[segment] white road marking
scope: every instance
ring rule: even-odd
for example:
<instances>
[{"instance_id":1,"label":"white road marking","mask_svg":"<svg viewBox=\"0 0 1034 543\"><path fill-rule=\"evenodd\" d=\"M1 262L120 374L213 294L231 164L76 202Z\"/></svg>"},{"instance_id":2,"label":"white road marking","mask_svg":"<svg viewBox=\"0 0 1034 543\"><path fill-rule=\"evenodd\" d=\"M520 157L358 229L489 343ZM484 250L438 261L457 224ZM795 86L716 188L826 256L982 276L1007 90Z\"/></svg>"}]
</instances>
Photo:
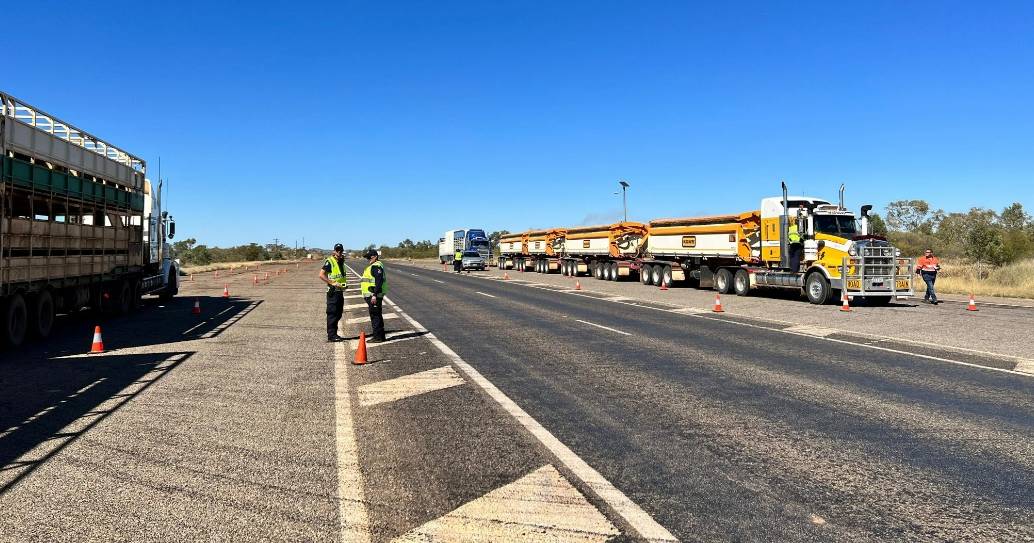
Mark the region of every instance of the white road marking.
<instances>
[{"instance_id":1,"label":"white road marking","mask_svg":"<svg viewBox=\"0 0 1034 543\"><path fill-rule=\"evenodd\" d=\"M382 403L389 402L465 384L464 380L449 366L438 368L361 386L358 390L359 403L363 406L370 406Z\"/></svg>"},{"instance_id":2,"label":"white road marking","mask_svg":"<svg viewBox=\"0 0 1034 543\"><path fill-rule=\"evenodd\" d=\"M496 298L496 296L491 294L483 293L485 292L475 291L476 293L477 294L491 298Z\"/></svg>"},{"instance_id":3,"label":"white road marking","mask_svg":"<svg viewBox=\"0 0 1034 543\"><path fill-rule=\"evenodd\" d=\"M621 533L594 507L552 465L547 465L514 482L492 491L466 504L395 539L394 543L469 543L493 541L533 541L602 543Z\"/></svg>"},{"instance_id":4,"label":"white road marking","mask_svg":"<svg viewBox=\"0 0 1034 543\"><path fill-rule=\"evenodd\" d=\"M825 338L835 333L841 332L839 330L814 326L808 325L797 325L787 328L785 328L784 331Z\"/></svg>"},{"instance_id":5,"label":"white road marking","mask_svg":"<svg viewBox=\"0 0 1034 543\"><path fill-rule=\"evenodd\" d=\"M363 317L358 317L352 318L345 320L346 324L353 324L370 322L370 316L365 316ZM383 319L385 320L398 318L398 315L394 313L382 314Z\"/></svg>"},{"instance_id":6,"label":"white road marking","mask_svg":"<svg viewBox=\"0 0 1034 543\"><path fill-rule=\"evenodd\" d=\"M364 297L360 294L356 294L352 295L344 295L343 298L347 300L350 299L361 299Z\"/></svg>"},{"instance_id":7,"label":"white road marking","mask_svg":"<svg viewBox=\"0 0 1034 543\"><path fill-rule=\"evenodd\" d=\"M340 539L341 543L370 543L370 531L368 513L364 496L364 484L358 461L358 449L353 422L348 381L348 372L351 361L343 343L336 343L334 351L335 385L335 432L338 484L337 494L339 506Z\"/></svg>"},{"instance_id":8,"label":"white road marking","mask_svg":"<svg viewBox=\"0 0 1034 543\"><path fill-rule=\"evenodd\" d=\"M1024 360L1015 365L1014 371L1026 374L1034 375L1034 360Z\"/></svg>"},{"instance_id":9,"label":"white road marking","mask_svg":"<svg viewBox=\"0 0 1034 543\"><path fill-rule=\"evenodd\" d=\"M652 542L678 542L675 537L617 488L558 439L465 361L450 348L390 300L385 300L418 331L426 332L425 337L456 365L466 375L468 379L479 386L534 436L571 472L630 526L640 536Z\"/></svg>"},{"instance_id":10,"label":"white road marking","mask_svg":"<svg viewBox=\"0 0 1034 543\"><path fill-rule=\"evenodd\" d=\"M399 331L399 332L386 333L386 341L374 343L367 342L367 348L370 349L374 347L382 346L390 344L402 342L421 337L423 335L408 331ZM355 351L358 347L359 339L349 340L349 346L352 351Z\"/></svg>"},{"instance_id":11,"label":"white road marking","mask_svg":"<svg viewBox=\"0 0 1034 543\"><path fill-rule=\"evenodd\" d=\"M444 281L438 280L439 279L434 279L432 280L438 283L444 284Z\"/></svg>"},{"instance_id":12,"label":"white road marking","mask_svg":"<svg viewBox=\"0 0 1034 543\"><path fill-rule=\"evenodd\" d=\"M362 303L353 304L345 305L344 308L345 310L361 308L366 308L370 305L364 302Z\"/></svg>"},{"instance_id":13,"label":"white road marking","mask_svg":"<svg viewBox=\"0 0 1034 543\"><path fill-rule=\"evenodd\" d=\"M415 273L411 273L411 275L415 277L419 277L419 275Z\"/></svg>"},{"instance_id":14,"label":"white road marking","mask_svg":"<svg viewBox=\"0 0 1034 543\"><path fill-rule=\"evenodd\" d=\"M684 308L673 309L668 311L675 313L688 314L695 314L706 313L709 311L704 309L693 307L682 307Z\"/></svg>"},{"instance_id":15,"label":"white road marking","mask_svg":"<svg viewBox=\"0 0 1034 543\"><path fill-rule=\"evenodd\" d=\"M620 334L627 335L631 335L633 334L623 331L619 330L609 327L587 321L576 319L576 322L579 322L591 326L606 330Z\"/></svg>"}]
</instances>

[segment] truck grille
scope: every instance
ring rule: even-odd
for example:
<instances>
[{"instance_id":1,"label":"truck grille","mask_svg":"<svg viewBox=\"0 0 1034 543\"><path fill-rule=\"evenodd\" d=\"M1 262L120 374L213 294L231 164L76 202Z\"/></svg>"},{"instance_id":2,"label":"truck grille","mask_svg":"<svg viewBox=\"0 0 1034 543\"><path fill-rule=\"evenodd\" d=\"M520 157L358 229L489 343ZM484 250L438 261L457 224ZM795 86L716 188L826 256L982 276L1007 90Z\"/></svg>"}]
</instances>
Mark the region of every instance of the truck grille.
<instances>
[{"instance_id":1,"label":"truck grille","mask_svg":"<svg viewBox=\"0 0 1034 543\"><path fill-rule=\"evenodd\" d=\"M862 248L862 254L864 265L864 273L865 277L881 276L892 277L896 274L896 260L894 247L867 246Z\"/></svg>"}]
</instances>

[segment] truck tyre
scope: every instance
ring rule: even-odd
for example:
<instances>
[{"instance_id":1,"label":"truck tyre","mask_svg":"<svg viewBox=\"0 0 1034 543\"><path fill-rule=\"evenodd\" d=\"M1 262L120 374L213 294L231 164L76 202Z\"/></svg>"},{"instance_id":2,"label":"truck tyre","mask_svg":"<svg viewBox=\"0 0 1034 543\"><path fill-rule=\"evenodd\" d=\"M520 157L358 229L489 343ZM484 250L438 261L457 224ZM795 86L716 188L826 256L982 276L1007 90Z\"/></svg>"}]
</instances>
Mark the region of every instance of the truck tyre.
<instances>
[{"instance_id":1,"label":"truck tyre","mask_svg":"<svg viewBox=\"0 0 1034 543\"><path fill-rule=\"evenodd\" d=\"M662 284L667 285L665 286L672 287L672 270L671 266L664 266L661 273Z\"/></svg>"},{"instance_id":2,"label":"truck tyre","mask_svg":"<svg viewBox=\"0 0 1034 543\"><path fill-rule=\"evenodd\" d=\"M159 300L163 302L169 302L178 292L178 287L175 282L174 270L170 268L167 286L159 295Z\"/></svg>"},{"instance_id":3,"label":"truck tyre","mask_svg":"<svg viewBox=\"0 0 1034 543\"><path fill-rule=\"evenodd\" d=\"M651 280L651 284L656 286L660 286L662 280L663 270L664 267L661 265L657 265L652 267Z\"/></svg>"},{"instance_id":4,"label":"truck tyre","mask_svg":"<svg viewBox=\"0 0 1034 543\"><path fill-rule=\"evenodd\" d=\"M652 267L648 264L644 264L641 268L639 273L640 277L639 277L641 284L646 285L650 285L652 276Z\"/></svg>"},{"instance_id":5,"label":"truck tyre","mask_svg":"<svg viewBox=\"0 0 1034 543\"><path fill-rule=\"evenodd\" d=\"M118 315L125 315L130 312L132 305L132 288L129 281L124 280L118 285L117 296L115 305L115 309Z\"/></svg>"},{"instance_id":6,"label":"truck tyre","mask_svg":"<svg viewBox=\"0 0 1034 543\"><path fill-rule=\"evenodd\" d=\"M39 338L44 339L49 336L53 328L55 317L55 308L52 294L47 290L43 290L34 297L31 304L28 323L30 324L33 335Z\"/></svg>"},{"instance_id":7,"label":"truck tyre","mask_svg":"<svg viewBox=\"0 0 1034 543\"><path fill-rule=\"evenodd\" d=\"M750 284L749 273L744 269L740 269L735 272L733 279L733 288L737 296L747 296L750 292Z\"/></svg>"},{"instance_id":8,"label":"truck tyre","mask_svg":"<svg viewBox=\"0 0 1034 543\"><path fill-rule=\"evenodd\" d=\"M721 268L715 276L715 289L722 294L727 294L732 290L733 274L728 268Z\"/></svg>"},{"instance_id":9,"label":"truck tyre","mask_svg":"<svg viewBox=\"0 0 1034 543\"><path fill-rule=\"evenodd\" d=\"M25 301L21 294L14 294L7 301L3 308L3 339L8 346L15 347L19 346L24 341L27 330L27 322L28 316Z\"/></svg>"},{"instance_id":10,"label":"truck tyre","mask_svg":"<svg viewBox=\"0 0 1034 543\"><path fill-rule=\"evenodd\" d=\"M819 272L813 272L807 276L805 284L805 289L808 300L813 304L818 305L825 305L830 299L832 294L830 284L823 274Z\"/></svg>"}]
</instances>

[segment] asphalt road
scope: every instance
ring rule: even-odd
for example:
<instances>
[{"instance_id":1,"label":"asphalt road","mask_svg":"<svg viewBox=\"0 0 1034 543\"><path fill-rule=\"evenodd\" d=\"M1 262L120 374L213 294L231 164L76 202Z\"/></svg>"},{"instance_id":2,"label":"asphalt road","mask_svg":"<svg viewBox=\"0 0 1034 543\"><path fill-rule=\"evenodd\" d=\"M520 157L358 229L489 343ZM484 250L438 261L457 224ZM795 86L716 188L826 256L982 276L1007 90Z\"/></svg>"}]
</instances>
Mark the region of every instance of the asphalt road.
<instances>
[{"instance_id":1,"label":"asphalt road","mask_svg":"<svg viewBox=\"0 0 1034 543\"><path fill-rule=\"evenodd\" d=\"M369 364L352 365L357 336L369 328L362 299L351 289L341 333L353 341L328 345L324 337L324 289L317 281L315 263L284 268L228 274L200 274L167 306L150 299L134 316L101 319L88 314L64 317L54 338L0 356L0 541L644 541L943 541L1028 541L1034 538L1034 401L1034 378L1013 372L1009 363L907 344L878 349L847 335L815 337L732 315L717 316L571 291L569 286L531 285L389 264L388 343L369 346ZM103 323L107 354L86 356L94 323ZM189 311L196 299L202 307L200 318Z\"/></svg>"}]
</instances>

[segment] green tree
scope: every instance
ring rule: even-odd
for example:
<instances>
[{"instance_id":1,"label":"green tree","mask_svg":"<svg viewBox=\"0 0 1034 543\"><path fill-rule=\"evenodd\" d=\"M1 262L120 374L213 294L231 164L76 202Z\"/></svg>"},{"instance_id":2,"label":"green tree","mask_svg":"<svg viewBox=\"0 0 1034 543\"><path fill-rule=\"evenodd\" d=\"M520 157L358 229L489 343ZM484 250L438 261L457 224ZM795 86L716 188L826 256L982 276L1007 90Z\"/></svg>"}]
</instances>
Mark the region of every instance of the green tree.
<instances>
[{"instance_id":1,"label":"green tree","mask_svg":"<svg viewBox=\"0 0 1034 543\"><path fill-rule=\"evenodd\" d=\"M1006 260L1007 256L1001 229L995 225L987 222L977 222L967 234L966 256L975 261L997 265L1002 265Z\"/></svg>"},{"instance_id":2,"label":"green tree","mask_svg":"<svg viewBox=\"0 0 1034 543\"><path fill-rule=\"evenodd\" d=\"M889 230L925 234L932 234L945 214L941 209L931 212L929 204L924 200L900 200L891 202L886 207L886 224Z\"/></svg>"},{"instance_id":3,"label":"green tree","mask_svg":"<svg viewBox=\"0 0 1034 543\"><path fill-rule=\"evenodd\" d=\"M888 229L886 224L879 214L869 214L869 234L883 237L887 237L888 233Z\"/></svg>"}]
</instances>

